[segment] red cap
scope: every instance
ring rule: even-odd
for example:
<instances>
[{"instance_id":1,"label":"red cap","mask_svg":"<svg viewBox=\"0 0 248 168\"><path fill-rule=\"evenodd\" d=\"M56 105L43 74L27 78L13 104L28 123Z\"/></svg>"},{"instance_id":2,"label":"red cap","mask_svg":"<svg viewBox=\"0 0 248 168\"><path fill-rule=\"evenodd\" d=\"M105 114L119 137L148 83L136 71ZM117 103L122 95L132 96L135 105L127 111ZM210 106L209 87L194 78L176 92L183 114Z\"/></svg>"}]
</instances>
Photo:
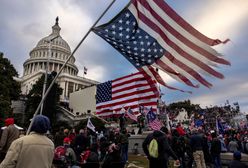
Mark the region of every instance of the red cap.
<instances>
[{"instance_id":1,"label":"red cap","mask_svg":"<svg viewBox=\"0 0 248 168\"><path fill-rule=\"evenodd\" d=\"M8 126L14 124L14 118L7 118L5 121L5 126Z\"/></svg>"},{"instance_id":2,"label":"red cap","mask_svg":"<svg viewBox=\"0 0 248 168\"><path fill-rule=\"evenodd\" d=\"M66 137L67 138L64 138L63 142L66 143L70 143L71 142L70 138Z\"/></svg>"}]
</instances>

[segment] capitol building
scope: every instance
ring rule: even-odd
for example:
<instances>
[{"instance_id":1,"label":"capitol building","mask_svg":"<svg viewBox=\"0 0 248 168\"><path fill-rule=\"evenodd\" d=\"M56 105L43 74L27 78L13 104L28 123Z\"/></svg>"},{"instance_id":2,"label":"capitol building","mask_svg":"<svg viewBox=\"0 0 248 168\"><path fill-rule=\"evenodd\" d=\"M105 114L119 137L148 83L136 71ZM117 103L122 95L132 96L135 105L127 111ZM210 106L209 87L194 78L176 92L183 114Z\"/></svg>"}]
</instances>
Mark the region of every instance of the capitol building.
<instances>
[{"instance_id":1,"label":"capitol building","mask_svg":"<svg viewBox=\"0 0 248 168\"><path fill-rule=\"evenodd\" d=\"M57 72L59 71L64 63L68 58L71 54L71 49L67 42L61 37L60 32L61 29L58 22L58 18L56 18L55 26L52 26L52 33L49 35L41 39L33 49L29 52L29 58L25 61L23 65L24 69L23 72L23 76L18 80L21 84L21 90L23 95L27 95L32 88L32 87L46 71L46 67L49 74L54 71ZM58 78L57 82L63 90L63 92L60 98L60 102L68 102L69 100L70 93L74 92L89 86L95 85L99 82L92 80L88 79L84 77L77 76L79 71L75 63L75 58L73 55L67 64Z\"/></svg>"}]
</instances>

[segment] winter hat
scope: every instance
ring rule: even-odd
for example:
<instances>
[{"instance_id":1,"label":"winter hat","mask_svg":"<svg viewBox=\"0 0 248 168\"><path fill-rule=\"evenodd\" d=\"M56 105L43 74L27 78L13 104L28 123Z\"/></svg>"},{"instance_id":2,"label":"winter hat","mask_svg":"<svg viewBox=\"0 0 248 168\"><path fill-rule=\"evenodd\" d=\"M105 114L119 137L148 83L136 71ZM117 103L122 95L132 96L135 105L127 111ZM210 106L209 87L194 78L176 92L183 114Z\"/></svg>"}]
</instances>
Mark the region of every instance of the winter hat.
<instances>
[{"instance_id":1,"label":"winter hat","mask_svg":"<svg viewBox=\"0 0 248 168\"><path fill-rule=\"evenodd\" d=\"M241 160L241 152L239 151L237 151L233 153L233 155L234 159L239 160Z\"/></svg>"},{"instance_id":2,"label":"winter hat","mask_svg":"<svg viewBox=\"0 0 248 168\"><path fill-rule=\"evenodd\" d=\"M43 115L36 115L33 119L33 121L34 119L33 124L31 128L31 132L32 131L43 134L47 132L50 128L50 122L49 118Z\"/></svg>"},{"instance_id":3,"label":"winter hat","mask_svg":"<svg viewBox=\"0 0 248 168\"><path fill-rule=\"evenodd\" d=\"M5 121L5 126L13 125L14 123L14 118L7 118Z\"/></svg>"},{"instance_id":4,"label":"winter hat","mask_svg":"<svg viewBox=\"0 0 248 168\"><path fill-rule=\"evenodd\" d=\"M64 143L69 144L71 141L69 137L65 137L63 141Z\"/></svg>"}]
</instances>

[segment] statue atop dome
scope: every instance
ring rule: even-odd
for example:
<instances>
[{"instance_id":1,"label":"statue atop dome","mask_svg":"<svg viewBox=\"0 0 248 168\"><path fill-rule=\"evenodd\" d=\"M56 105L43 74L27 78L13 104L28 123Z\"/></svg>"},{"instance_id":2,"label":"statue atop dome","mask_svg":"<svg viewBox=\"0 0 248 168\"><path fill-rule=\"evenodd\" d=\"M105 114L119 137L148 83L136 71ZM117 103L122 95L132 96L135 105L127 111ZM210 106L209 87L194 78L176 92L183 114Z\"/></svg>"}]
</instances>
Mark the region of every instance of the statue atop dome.
<instances>
[{"instance_id":1,"label":"statue atop dome","mask_svg":"<svg viewBox=\"0 0 248 168\"><path fill-rule=\"evenodd\" d=\"M60 35L60 31L61 29L59 26L58 20L59 22L59 17L57 16L55 20L55 24L52 28L53 31L52 32L53 35Z\"/></svg>"},{"instance_id":2,"label":"statue atop dome","mask_svg":"<svg viewBox=\"0 0 248 168\"><path fill-rule=\"evenodd\" d=\"M55 25L58 25L59 17L57 15Z\"/></svg>"}]
</instances>

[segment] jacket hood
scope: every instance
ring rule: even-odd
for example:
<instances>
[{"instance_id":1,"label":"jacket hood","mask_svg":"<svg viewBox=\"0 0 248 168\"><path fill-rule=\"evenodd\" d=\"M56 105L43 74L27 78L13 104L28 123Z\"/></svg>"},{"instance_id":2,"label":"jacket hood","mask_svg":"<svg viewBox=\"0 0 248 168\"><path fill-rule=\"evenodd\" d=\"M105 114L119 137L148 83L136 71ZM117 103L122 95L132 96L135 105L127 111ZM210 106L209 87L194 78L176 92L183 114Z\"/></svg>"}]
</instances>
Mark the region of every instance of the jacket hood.
<instances>
[{"instance_id":1,"label":"jacket hood","mask_svg":"<svg viewBox=\"0 0 248 168\"><path fill-rule=\"evenodd\" d=\"M14 123L14 118L7 118L5 121L5 126L13 125Z\"/></svg>"},{"instance_id":2,"label":"jacket hood","mask_svg":"<svg viewBox=\"0 0 248 168\"><path fill-rule=\"evenodd\" d=\"M33 124L31 128L31 131L33 131L37 133L43 134L47 132L50 128L50 122L49 118L43 115L38 115L33 118L33 121L34 119Z\"/></svg>"},{"instance_id":3,"label":"jacket hood","mask_svg":"<svg viewBox=\"0 0 248 168\"><path fill-rule=\"evenodd\" d=\"M157 131L157 130L153 132L153 136L156 137L160 137L164 135L164 133L160 131Z\"/></svg>"}]
</instances>

